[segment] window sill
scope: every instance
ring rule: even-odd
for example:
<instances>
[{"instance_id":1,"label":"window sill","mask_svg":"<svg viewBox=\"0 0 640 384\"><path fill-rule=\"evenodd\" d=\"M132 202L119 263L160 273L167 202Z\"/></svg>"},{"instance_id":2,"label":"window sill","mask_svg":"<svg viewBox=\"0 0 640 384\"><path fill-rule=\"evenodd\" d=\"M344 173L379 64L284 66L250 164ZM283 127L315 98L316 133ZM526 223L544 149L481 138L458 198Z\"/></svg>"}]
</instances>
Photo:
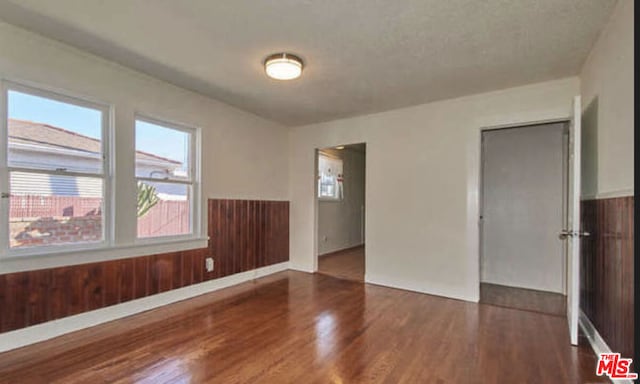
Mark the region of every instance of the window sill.
<instances>
[{"instance_id":1,"label":"window sill","mask_svg":"<svg viewBox=\"0 0 640 384\"><path fill-rule=\"evenodd\" d=\"M191 241L206 240L210 239L208 237L200 238L195 237L191 235L180 235L176 236L170 236L148 237L136 238L134 241L133 246L137 247L144 246L181 243Z\"/></svg>"},{"instance_id":2,"label":"window sill","mask_svg":"<svg viewBox=\"0 0 640 384\"><path fill-rule=\"evenodd\" d=\"M343 201L343 199L337 198L338 199L328 198L318 198L318 201L321 202L325 202L338 203Z\"/></svg>"},{"instance_id":3,"label":"window sill","mask_svg":"<svg viewBox=\"0 0 640 384\"><path fill-rule=\"evenodd\" d=\"M191 237L176 239L154 239L150 242L116 245L105 245L97 247L71 250L42 251L38 253L18 255L14 254L3 256L0 260L0 274L19 272L67 266L143 256L164 253L183 251L193 249L204 248L208 247L208 237L195 238Z\"/></svg>"}]
</instances>

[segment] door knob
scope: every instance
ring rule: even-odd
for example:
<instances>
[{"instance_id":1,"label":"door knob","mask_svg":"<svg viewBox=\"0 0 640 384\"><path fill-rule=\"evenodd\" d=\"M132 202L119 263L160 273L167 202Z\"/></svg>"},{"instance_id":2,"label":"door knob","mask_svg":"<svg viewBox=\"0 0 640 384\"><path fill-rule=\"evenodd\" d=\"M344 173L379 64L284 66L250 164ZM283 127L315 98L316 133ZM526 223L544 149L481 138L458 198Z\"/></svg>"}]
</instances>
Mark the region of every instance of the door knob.
<instances>
[{"instance_id":1,"label":"door knob","mask_svg":"<svg viewBox=\"0 0 640 384\"><path fill-rule=\"evenodd\" d=\"M575 237L573 236L580 237L586 237L590 236L590 233L585 231L581 232L565 230L564 229L560 231L558 236L560 240L564 240L570 237Z\"/></svg>"},{"instance_id":2,"label":"door knob","mask_svg":"<svg viewBox=\"0 0 640 384\"><path fill-rule=\"evenodd\" d=\"M560 238L558 239L564 240L568 238L573 236L573 234L571 231L565 230L561 230L558 236Z\"/></svg>"}]
</instances>

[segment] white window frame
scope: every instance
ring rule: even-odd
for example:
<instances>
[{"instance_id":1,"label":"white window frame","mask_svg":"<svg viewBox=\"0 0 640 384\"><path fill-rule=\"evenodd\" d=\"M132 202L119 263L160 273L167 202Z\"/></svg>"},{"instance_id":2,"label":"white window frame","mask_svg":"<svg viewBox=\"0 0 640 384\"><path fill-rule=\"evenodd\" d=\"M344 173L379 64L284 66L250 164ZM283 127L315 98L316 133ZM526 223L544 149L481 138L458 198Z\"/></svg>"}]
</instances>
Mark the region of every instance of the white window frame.
<instances>
[{"instance_id":1,"label":"white window frame","mask_svg":"<svg viewBox=\"0 0 640 384\"><path fill-rule=\"evenodd\" d=\"M112 182L113 178L112 133L112 107L108 104L71 93L37 85L32 85L1 79L0 108L0 137L4 142L0 147L0 183L3 187L1 192L3 196L0 200L0 218L1 222L0 237L0 259L10 259L78 251L102 249L107 248L113 244L113 225ZM86 243L50 245L10 249L9 244L9 178L10 172L25 172L41 174L101 178L103 202L102 211L102 226L103 236L102 241ZM9 167L8 160L8 91L14 91L60 102L98 110L102 113L101 131L102 135L101 139L103 159L103 168L101 174L96 173L74 172L63 170L52 170L17 167Z\"/></svg>"},{"instance_id":2,"label":"white window frame","mask_svg":"<svg viewBox=\"0 0 640 384\"><path fill-rule=\"evenodd\" d=\"M318 168L316 171L318 176L317 183L317 196L316 196L319 201L332 202L340 202L344 199L339 194L333 197L325 196L320 196L321 189L320 176L321 178L320 169L320 158L323 157L327 159L341 162L342 166L342 172L344 178L344 160L336 156L333 156L324 152L318 151ZM336 182L335 186L336 192L339 185L337 179L337 174L336 177Z\"/></svg>"},{"instance_id":3,"label":"white window frame","mask_svg":"<svg viewBox=\"0 0 640 384\"><path fill-rule=\"evenodd\" d=\"M160 183L173 183L183 185L190 186L192 195L189 203L190 213L190 233L179 235L172 235L148 237L139 237L137 231L137 217L135 217L136 226L135 227L135 244L155 244L170 243L178 241L199 239L202 237L201 232L201 176L200 172L201 166L201 128L157 117L153 117L149 114L141 113L136 112L134 118L134 151L138 151L135 146L137 131L137 122L140 121L160 126L164 128L185 132L190 134L189 152L189 167L188 180L155 178L149 177L139 177L135 175L136 166L134 161L134 186L139 181L146 181Z\"/></svg>"}]
</instances>

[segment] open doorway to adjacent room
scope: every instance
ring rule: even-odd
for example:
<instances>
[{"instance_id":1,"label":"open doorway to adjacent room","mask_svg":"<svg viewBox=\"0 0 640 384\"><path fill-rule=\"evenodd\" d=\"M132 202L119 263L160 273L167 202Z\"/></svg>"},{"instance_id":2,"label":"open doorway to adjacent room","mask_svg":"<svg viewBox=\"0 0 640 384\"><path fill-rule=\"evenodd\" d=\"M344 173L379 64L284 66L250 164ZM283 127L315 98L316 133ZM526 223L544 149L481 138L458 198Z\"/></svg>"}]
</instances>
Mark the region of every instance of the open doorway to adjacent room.
<instances>
[{"instance_id":1,"label":"open doorway to adjacent room","mask_svg":"<svg viewBox=\"0 0 640 384\"><path fill-rule=\"evenodd\" d=\"M480 302L490 304L562 316L566 316L567 274L567 260L566 243L558 238L558 234L566 225L568 175L568 122L563 122L548 123L482 131L482 145L480 231Z\"/></svg>"},{"instance_id":2,"label":"open doorway to adjacent room","mask_svg":"<svg viewBox=\"0 0 640 384\"><path fill-rule=\"evenodd\" d=\"M316 191L317 211L317 240L318 272L340 278L364 282L365 263L365 195L366 144L360 143L320 149L317 152L317 187Z\"/></svg>"}]
</instances>

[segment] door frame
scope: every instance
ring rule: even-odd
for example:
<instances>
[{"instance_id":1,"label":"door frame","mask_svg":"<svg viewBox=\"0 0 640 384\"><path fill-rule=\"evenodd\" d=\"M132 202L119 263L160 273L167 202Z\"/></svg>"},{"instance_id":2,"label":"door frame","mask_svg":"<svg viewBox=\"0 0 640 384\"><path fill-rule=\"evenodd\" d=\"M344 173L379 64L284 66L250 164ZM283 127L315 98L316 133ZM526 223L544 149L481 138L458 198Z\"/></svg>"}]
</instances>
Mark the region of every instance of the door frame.
<instances>
[{"instance_id":1,"label":"door frame","mask_svg":"<svg viewBox=\"0 0 640 384\"><path fill-rule=\"evenodd\" d=\"M355 141L355 142L335 144L337 145L318 147L314 148L314 168L313 173L314 177L313 198L313 232L312 236L313 250L313 265L312 272L317 274L319 257L318 246L319 210L318 187L318 164L319 154L323 149L334 148L340 146L347 146L361 144L365 144L365 157L364 161L365 171L365 179L364 190L365 194L364 201L364 206L363 225L364 229L363 234L365 251L364 249L364 263L365 269L364 271L363 282L367 281L366 280L367 254L366 230L367 226L366 221L367 217L368 191L369 169L368 158L368 146L366 141Z\"/></svg>"},{"instance_id":2,"label":"door frame","mask_svg":"<svg viewBox=\"0 0 640 384\"><path fill-rule=\"evenodd\" d=\"M510 129L524 128L534 126L558 123L563 123L567 124L567 130L571 121L571 117L566 117L527 122L521 122L499 125L481 127L477 130L478 134L478 150L477 173L478 177L476 193L477 198L476 203L476 209L475 222L477 226L477 240L476 247L478 282L478 302L480 301L479 288L481 283L482 263L483 222L481 217L483 213L483 209L484 157L484 152L482 136L485 131L492 131ZM563 220L565 220L568 201L568 185L569 181L568 170L569 145L568 140L563 143L564 148L566 152L563 158L563 166L564 178L563 185ZM567 296L569 280L568 275L569 268L568 261L567 247L565 242L563 249L563 271L561 271L563 282L563 295ZM558 227L558 232L562 229Z\"/></svg>"}]
</instances>

